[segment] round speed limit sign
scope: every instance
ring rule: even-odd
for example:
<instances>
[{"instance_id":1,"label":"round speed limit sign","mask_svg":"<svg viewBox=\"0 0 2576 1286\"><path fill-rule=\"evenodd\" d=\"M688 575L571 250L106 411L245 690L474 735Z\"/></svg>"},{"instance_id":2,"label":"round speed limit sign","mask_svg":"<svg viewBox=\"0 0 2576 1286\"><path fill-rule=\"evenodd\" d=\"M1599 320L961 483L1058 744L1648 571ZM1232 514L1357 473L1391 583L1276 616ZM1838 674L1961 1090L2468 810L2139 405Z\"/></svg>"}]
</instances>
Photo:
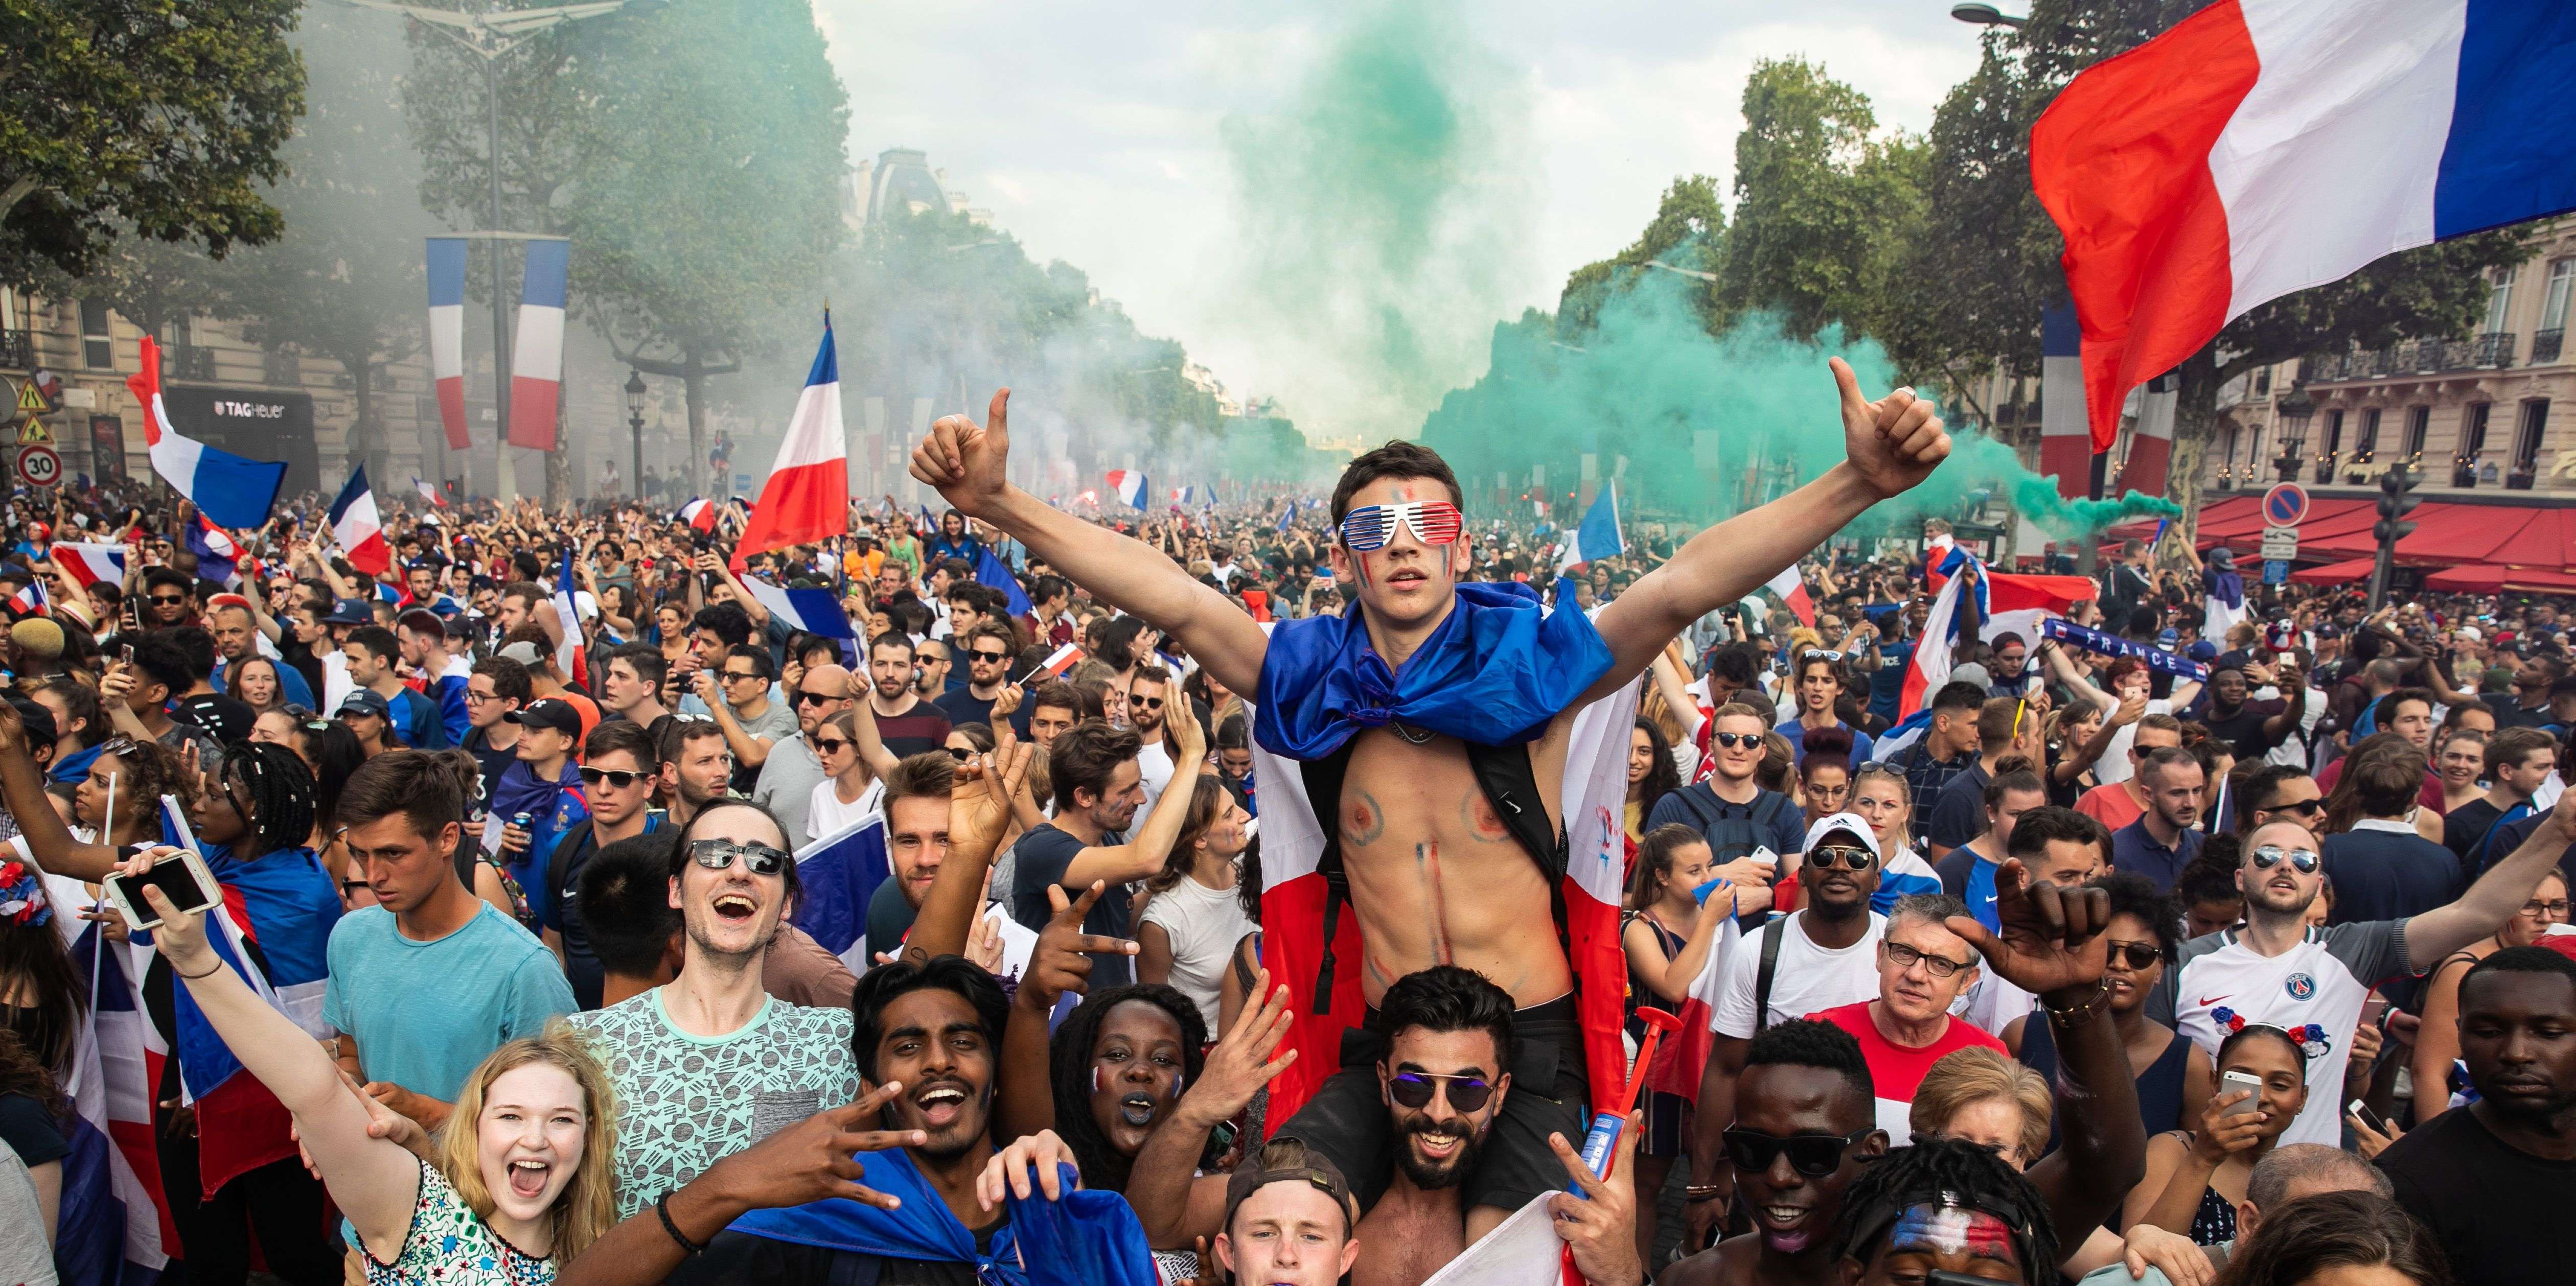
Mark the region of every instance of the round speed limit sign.
<instances>
[{"instance_id":1,"label":"round speed limit sign","mask_svg":"<svg viewBox=\"0 0 2576 1286\"><path fill-rule=\"evenodd\" d=\"M30 486L53 486L61 480L62 463L59 454L52 448L38 445L22 447L17 455L16 472L21 481Z\"/></svg>"}]
</instances>

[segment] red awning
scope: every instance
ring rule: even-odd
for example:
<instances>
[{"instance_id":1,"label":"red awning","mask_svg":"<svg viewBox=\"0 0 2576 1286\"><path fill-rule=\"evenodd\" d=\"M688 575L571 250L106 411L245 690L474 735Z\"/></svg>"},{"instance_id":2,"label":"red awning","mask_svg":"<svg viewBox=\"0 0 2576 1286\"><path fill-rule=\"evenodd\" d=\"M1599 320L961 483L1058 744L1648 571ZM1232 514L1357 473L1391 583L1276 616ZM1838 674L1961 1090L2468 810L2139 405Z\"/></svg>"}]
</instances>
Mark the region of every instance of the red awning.
<instances>
[{"instance_id":1,"label":"red awning","mask_svg":"<svg viewBox=\"0 0 2576 1286\"><path fill-rule=\"evenodd\" d=\"M2447 567L2430 573L2424 582L2429 589L2457 592L2498 592L2509 590L2554 593L2576 593L2576 574L2563 569L2541 568L2521 568L2489 563L2474 563Z\"/></svg>"},{"instance_id":2,"label":"red awning","mask_svg":"<svg viewBox=\"0 0 2576 1286\"><path fill-rule=\"evenodd\" d=\"M2375 556L2296 569L2288 575L2291 582L2304 585L2332 585L2366 582L2375 569Z\"/></svg>"}]
</instances>

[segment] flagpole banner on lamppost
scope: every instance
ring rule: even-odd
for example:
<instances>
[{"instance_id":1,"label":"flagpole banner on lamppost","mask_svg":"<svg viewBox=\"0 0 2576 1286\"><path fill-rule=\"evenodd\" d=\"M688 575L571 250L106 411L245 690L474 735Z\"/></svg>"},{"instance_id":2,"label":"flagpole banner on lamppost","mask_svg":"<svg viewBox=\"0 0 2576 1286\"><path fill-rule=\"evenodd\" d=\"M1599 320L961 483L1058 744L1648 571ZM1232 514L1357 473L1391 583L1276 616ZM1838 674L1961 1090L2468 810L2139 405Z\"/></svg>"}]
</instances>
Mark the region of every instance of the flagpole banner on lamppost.
<instances>
[{"instance_id":1,"label":"flagpole banner on lamppost","mask_svg":"<svg viewBox=\"0 0 2576 1286\"><path fill-rule=\"evenodd\" d=\"M435 398L448 449L461 452L469 448L462 360L464 291L467 265L467 243L463 237L427 238L426 273L429 312L428 347Z\"/></svg>"},{"instance_id":2,"label":"flagpole banner on lamppost","mask_svg":"<svg viewBox=\"0 0 2576 1286\"><path fill-rule=\"evenodd\" d=\"M522 299L517 321L511 368L509 445L545 451L556 450L568 267L568 241L531 239L527 246Z\"/></svg>"}]
</instances>

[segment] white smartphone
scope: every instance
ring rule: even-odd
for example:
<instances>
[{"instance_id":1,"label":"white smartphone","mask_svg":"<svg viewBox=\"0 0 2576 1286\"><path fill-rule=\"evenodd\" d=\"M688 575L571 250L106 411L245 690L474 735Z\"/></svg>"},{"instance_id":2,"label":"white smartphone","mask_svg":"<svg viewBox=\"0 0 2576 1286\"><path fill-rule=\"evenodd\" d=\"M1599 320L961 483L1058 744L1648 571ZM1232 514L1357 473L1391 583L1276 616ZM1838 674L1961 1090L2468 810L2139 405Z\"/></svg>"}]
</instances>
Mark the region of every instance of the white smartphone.
<instances>
[{"instance_id":1,"label":"white smartphone","mask_svg":"<svg viewBox=\"0 0 2576 1286\"><path fill-rule=\"evenodd\" d=\"M2228 1108L2224 1114L2228 1116L2248 1115L2260 1111L2261 1080L2249 1073L2238 1071L2228 1071L2221 1078L2219 1092L2222 1098L2239 1090L2248 1091L2252 1096Z\"/></svg>"},{"instance_id":2,"label":"white smartphone","mask_svg":"<svg viewBox=\"0 0 2576 1286\"><path fill-rule=\"evenodd\" d=\"M2390 1129L2386 1122L2370 1109L2362 1099L2357 1098L2347 1103L2347 1112L2369 1128L2383 1135L2390 1134Z\"/></svg>"},{"instance_id":3,"label":"white smartphone","mask_svg":"<svg viewBox=\"0 0 2576 1286\"><path fill-rule=\"evenodd\" d=\"M163 857L145 874L133 877L112 874L102 881L103 890L134 930L146 930L159 926L161 918L141 892L147 886L159 888L178 911L199 912L221 901L221 888L202 857L190 846L173 857Z\"/></svg>"}]
</instances>

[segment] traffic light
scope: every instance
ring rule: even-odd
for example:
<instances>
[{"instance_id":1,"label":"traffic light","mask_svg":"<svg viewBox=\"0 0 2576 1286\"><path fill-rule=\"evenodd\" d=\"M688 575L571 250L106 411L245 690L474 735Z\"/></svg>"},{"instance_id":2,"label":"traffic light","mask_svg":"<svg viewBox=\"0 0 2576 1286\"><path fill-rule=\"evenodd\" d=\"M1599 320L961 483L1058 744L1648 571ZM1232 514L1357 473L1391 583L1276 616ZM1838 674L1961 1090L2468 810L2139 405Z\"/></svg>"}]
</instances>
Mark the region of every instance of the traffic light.
<instances>
[{"instance_id":1,"label":"traffic light","mask_svg":"<svg viewBox=\"0 0 2576 1286\"><path fill-rule=\"evenodd\" d=\"M2373 535L2383 548L2391 546L2418 528L2416 523L2401 519L2422 501L2411 493L2421 480L2402 461L2385 472L2379 482L2381 494L2377 502L2378 521L2373 526Z\"/></svg>"}]
</instances>

